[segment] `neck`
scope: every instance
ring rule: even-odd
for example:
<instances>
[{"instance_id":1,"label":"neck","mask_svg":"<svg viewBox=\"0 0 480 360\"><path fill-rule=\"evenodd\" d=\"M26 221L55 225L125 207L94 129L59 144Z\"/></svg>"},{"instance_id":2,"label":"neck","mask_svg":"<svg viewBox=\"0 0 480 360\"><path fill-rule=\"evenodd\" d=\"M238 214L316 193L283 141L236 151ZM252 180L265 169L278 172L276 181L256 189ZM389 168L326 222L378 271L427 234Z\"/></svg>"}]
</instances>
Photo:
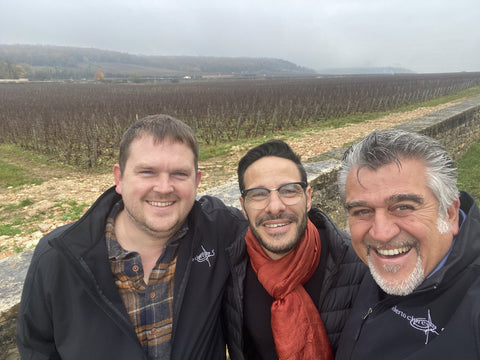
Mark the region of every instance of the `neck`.
<instances>
[{"instance_id":1,"label":"neck","mask_svg":"<svg viewBox=\"0 0 480 360\"><path fill-rule=\"evenodd\" d=\"M121 211L117 216L115 220L115 234L118 242L124 250L138 252L141 257L142 264L144 271L144 280L147 285L150 274L158 259L162 254L168 241L171 236L158 237L148 233L148 232L138 228L132 221L126 212L127 211Z\"/></svg>"},{"instance_id":2,"label":"neck","mask_svg":"<svg viewBox=\"0 0 480 360\"><path fill-rule=\"evenodd\" d=\"M262 246L262 248L268 256L271 259L275 261L276 260L278 260L284 257L289 254L292 250L289 251L284 253L275 253L271 251L270 251Z\"/></svg>"}]
</instances>

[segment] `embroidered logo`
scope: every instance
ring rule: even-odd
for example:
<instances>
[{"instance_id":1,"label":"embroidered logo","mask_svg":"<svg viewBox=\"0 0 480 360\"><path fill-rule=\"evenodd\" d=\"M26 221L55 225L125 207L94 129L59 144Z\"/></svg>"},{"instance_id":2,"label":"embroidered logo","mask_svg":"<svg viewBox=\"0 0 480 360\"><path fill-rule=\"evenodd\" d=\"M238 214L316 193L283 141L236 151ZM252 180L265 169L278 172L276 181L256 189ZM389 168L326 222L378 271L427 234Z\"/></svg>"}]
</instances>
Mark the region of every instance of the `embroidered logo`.
<instances>
[{"instance_id":1,"label":"embroidered logo","mask_svg":"<svg viewBox=\"0 0 480 360\"><path fill-rule=\"evenodd\" d=\"M433 323L431 318L430 309L428 309L428 318L417 318L406 314L395 306L391 310L396 314L409 321L411 327L417 330L421 331L425 333L426 339L425 344L428 344L429 338L429 334L432 333L439 335L437 331L437 326Z\"/></svg>"},{"instance_id":2,"label":"embroidered logo","mask_svg":"<svg viewBox=\"0 0 480 360\"><path fill-rule=\"evenodd\" d=\"M198 255L192 258L192 261L196 261L199 263L207 261L209 267L211 267L211 264L209 258L215 256L215 251L213 248L210 252L205 249L202 244L202 246L201 246L203 251Z\"/></svg>"}]
</instances>

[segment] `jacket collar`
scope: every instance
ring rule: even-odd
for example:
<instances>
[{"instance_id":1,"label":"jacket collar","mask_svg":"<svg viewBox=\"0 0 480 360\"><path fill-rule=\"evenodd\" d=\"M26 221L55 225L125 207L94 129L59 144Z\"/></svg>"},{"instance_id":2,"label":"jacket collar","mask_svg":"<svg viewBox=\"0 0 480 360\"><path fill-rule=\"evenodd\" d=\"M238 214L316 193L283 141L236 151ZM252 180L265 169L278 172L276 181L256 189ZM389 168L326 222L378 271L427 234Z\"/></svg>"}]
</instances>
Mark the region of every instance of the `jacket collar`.
<instances>
[{"instance_id":1,"label":"jacket collar","mask_svg":"<svg viewBox=\"0 0 480 360\"><path fill-rule=\"evenodd\" d=\"M472 196L466 192L460 191L460 207L466 216L452 246L449 256L446 260L445 265L424 281L412 294L418 293L441 286L449 286L450 282L455 280L456 277L470 265L474 263L480 264L480 236L480 211Z\"/></svg>"}]
</instances>

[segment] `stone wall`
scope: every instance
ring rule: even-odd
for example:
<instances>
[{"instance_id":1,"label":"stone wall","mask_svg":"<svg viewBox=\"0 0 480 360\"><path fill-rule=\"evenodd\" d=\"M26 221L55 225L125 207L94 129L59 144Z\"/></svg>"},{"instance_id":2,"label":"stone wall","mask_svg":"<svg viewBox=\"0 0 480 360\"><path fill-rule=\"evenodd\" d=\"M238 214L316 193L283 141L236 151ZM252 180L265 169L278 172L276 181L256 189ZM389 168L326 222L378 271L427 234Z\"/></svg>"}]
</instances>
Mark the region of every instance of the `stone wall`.
<instances>
[{"instance_id":1,"label":"stone wall","mask_svg":"<svg viewBox=\"0 0 480 360\"><path fill-rule=\"evenodd\" d=\"M437 139L441 142L456 160L464 154L468 148L480 138L480 97L455 106L432 113L412 121L396 126L395 128L420 132ZM15 360L19 358L14 343L15 326L22 286L32 254L31 249L19 254L0 261L0 277L2 281L0 285L0 360ZM331 216L340 227L345 227L345 218L336 184L336 180L341 158L345 149L336 149L328 153L320 155L317 159L323 158L327 160L309 160L305 164L308 175L308 180L313 190L313 206L318 207ZM199 195L207 194L219 197L226 203L240 208L238 182L232 182L207 191Z\"/></svg>"},{"instance_id":2,"label":"stone wall","mask_svg":"<svg viewBox=\"0 0 480 360\"><path fill-rule=\"evenodd\" d=\"M13 360L19 359L15 344L16 322L22 287L33 252L31 249L18 254L0 260L0 277L1 281L0 286L0 360Z\"/></svg>"},{"instance_id":3,"label":"stone wall","mask_svg":"<svg viewBox=\"0 0 480 360\"><path fill-rule=\"evenodd\" d=\"M445 147L454 160L458 159L467 151L469 147L480 139L480 97L469 101L438 111L429 114L420 118L398 125L392 128L419 132L436 139ZM346 227L346 221L341 201L336 184L336 180L342 156L346 149L337 149L327 154L328 160L322 163L329 162L329 167L322 173L312 178L310 184L313 190L313 206L318 207L331 216L338 226L342 227Z\"/></svg>"}]
</instances>

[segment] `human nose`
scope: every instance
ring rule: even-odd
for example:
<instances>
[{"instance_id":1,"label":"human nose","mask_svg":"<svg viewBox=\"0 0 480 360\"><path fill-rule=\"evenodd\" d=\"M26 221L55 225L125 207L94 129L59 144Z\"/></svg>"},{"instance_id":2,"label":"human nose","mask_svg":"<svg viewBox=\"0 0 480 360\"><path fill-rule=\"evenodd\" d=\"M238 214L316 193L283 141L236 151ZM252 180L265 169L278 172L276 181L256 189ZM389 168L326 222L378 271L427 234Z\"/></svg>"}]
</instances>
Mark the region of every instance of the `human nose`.
<instances>
[{"instance_id":1,"label":"human nose","mask_svg":"<svg viewBox=\"0 0 480 360\"><path fill-rule=\"evenodd\" d=\"M397 235L400 231L399 226L395 223L394 218L385 211L376 211L374 217L373 222L371 225L369 233L376 241L384 242L388 242Z\"/></svg>"},{"instance_id":2,"label":"human nose","mask_svg":"<svg viewBox=\"0 0 480 360\"><path fill-rule=\"evenodd\" d=\"M154 191L161 193L169 193L173 191L173 187L167 174L160 174L155 180Z\"/></svg>"},{"instance_id":3,"label":"human nose","mask_svg":"<svg viewBox=\"0 0 480 360\"><path fill-rule=\"evenodd\" d=\"M266 212L271 213L278 213L284 210L285 209L285 205L282 201L277 190L271 190L269 194L269 201L266 208L265 209Z\"/></svg>"}]
</instances>

